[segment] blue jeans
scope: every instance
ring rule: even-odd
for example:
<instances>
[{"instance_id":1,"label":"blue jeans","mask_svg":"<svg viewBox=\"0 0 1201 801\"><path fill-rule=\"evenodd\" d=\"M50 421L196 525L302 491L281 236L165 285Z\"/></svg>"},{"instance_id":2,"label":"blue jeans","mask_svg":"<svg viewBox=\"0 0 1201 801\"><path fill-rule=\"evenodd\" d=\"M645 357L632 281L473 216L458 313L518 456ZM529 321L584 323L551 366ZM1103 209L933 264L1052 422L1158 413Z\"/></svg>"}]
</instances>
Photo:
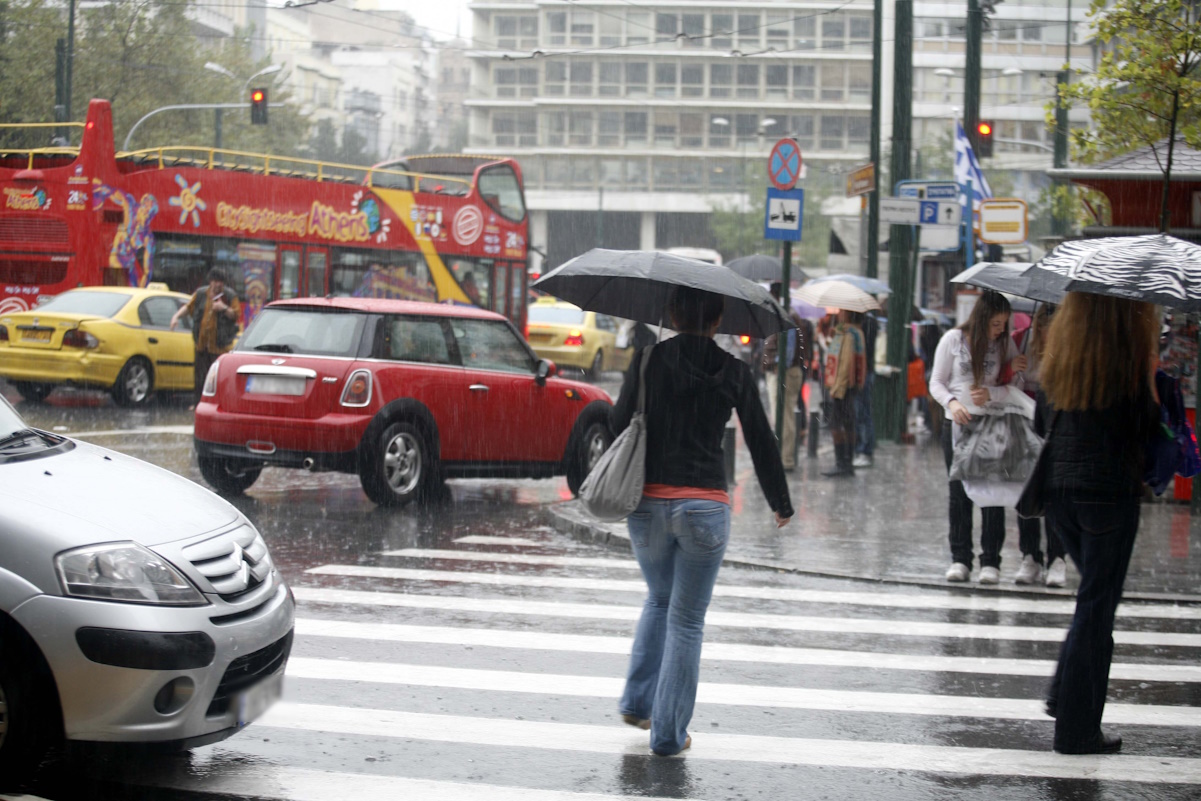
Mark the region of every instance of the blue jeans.
<instances>
[{"instance_id":1,"label":"blue jeans","mask_svg":"<svg viewBox=\"0 0 1201 801\"><path fill-rule=\"evenodd\" d=\"M855 412L856 452L870 457L873 456L876 442L872 412L872 389L874 382L874 373L871 365L869 365L864 386L859 389L856 395Z\"/></svg>"},{"instance_id":2,"label":"blue jeans","mask_svg":"<svg viewBox=\"0 0 1201 801\"><path fill-rule=\"evenodd\" d=\"M620 704L620 712L652 721L650 742L652 750L661 755L673 755L683 749L695 703L705 616L729 537L731 508L723 503L705 500L665 500L645 497L627 521L634 553L649 588L635 636L626 683Z\"/></svg>"}]
</instances>

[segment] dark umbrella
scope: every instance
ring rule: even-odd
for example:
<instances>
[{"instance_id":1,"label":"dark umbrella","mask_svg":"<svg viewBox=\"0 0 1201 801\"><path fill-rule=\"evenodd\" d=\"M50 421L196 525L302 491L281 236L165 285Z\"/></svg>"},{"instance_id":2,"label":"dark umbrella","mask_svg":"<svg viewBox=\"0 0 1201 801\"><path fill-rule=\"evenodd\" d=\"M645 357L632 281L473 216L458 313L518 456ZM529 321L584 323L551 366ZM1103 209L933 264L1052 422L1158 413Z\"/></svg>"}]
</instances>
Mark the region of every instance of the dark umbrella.
<instances>
[{"instance_id":1,"label":"dark umbrella","mask_svg":"<svg viewBox=\"0 0 1201 801\"><path fill-rule=\"evenodd\" d=\"M755 254L731 260L726 266L743 277L753 281L760 281L777 282L782 281L782 260L775 256L760 254ZM807 281L808 277L801 268L793 265L790 270L790 279L797 281Z\"/></svg>"},{"instance_id":2,"label":"dark umbrella","mask_svg":"<svg viewBox=\"0 0 1201 801\"><path fill-rule=\"evenodd\" d=\"M534 283L534 287L588 310L651 324L671 324L666 314L666 305L672 291L679 286L696 288L724 296L727 302L718 333L743 334L761 338L795 326L786 312L767 290L724 267L668 253L653 251L619 251L598 248L588 251L553 270Z\"/></svg>"},{"instance_id":3,"label":"dark umbrella","mask_svg":"<svg viewBox=\"0 0 1201 801\"><path fill-rule=\"evenodd\" d=\"M1043 280L1036 283L1033 279L1035 275L1029 263L984 262L967 269L950 279L954 283L961 283L1005 293L1041 302L1059 304L1063 299L1067 280L1061 277L1045 276Z\"/></svg>"},{"instance_id":4,"label":"dark umbrella","mask_svg":"<svg viewBox=\"0 0 1201 801\"><path fill-rule=\"evenodd\" d=\"M1201 246L1164 234L1128 237L1112 237L1064 242L1031 267L1031 288L1036 289L1061 284L1064 291L1081 291L1149 302L1182 311L1201 311Z\"/></svg>"}]
</instances>

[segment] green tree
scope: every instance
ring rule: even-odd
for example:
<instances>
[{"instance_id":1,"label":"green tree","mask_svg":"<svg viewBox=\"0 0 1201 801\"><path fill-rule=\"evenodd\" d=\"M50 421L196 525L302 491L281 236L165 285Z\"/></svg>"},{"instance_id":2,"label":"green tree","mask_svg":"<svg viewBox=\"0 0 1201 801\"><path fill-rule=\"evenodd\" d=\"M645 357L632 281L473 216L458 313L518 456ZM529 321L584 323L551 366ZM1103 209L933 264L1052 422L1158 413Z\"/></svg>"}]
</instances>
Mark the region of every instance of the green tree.
<instances>
[{"instance_id":1,"label":"green tree","mask_svg":"<svg viewBox=\"0 0 1201 801\"><path fill-rule=\"evenodd\" d=\"M1066 103L1087 105L1092 115L1092 126L1071 131L1074 152L1085 163L1097 162L1145 145L1151 148L1164 174L1164 203L1161 213L1161 227L1166 230L1167 216L1166 200L1175 143L1179 136L1194 148L1201 148L1201 25L1197 0L1094 0L1089 13L1097 43L1105 50L1095 73L1075 83L1059 87ZM1048 124L1054 124L1054 103L1048 109Z\"/></svg>"}]
</instances>

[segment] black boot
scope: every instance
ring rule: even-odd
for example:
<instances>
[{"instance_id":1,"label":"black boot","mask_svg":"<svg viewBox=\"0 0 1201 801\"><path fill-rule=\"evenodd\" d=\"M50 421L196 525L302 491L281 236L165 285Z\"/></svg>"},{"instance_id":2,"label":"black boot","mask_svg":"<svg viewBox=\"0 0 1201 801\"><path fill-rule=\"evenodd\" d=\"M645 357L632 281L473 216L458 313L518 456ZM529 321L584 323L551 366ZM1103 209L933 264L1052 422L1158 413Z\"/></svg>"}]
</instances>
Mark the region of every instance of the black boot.
<instances>
[{"instance_id":1,"label":"black boot","mask_svg":"<svg viewBox=\"0 0 1201 801\"><path fill-rule=\"evenodd\" d=\"M845 443L835 443L834 447L836 463L833 470L823 472L822 475L826 477L840 477L853 475L852 457L849 453L850 447Z\"/></svg>"}]
</instances>

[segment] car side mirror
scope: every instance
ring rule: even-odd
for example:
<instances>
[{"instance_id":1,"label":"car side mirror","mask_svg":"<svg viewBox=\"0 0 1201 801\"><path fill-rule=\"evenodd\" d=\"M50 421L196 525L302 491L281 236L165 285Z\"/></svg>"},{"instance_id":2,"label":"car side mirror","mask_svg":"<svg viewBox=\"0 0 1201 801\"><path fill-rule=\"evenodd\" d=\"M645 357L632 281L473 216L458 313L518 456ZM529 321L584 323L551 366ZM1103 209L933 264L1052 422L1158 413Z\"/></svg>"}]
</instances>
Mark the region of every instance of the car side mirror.
<instances>
[{"instance_id":1,"label":"car side mirror","mask_svg":"<svg viewBox=\"0 0 1201 801\"><path fill-rule=\"evenodd\" d=\"M540 385L545 385L547 378L557 374L557 367L554 362L546 359L540 359L537 364L535 370L535 376L536 382Z\"/></svg>"}]
</instances>

